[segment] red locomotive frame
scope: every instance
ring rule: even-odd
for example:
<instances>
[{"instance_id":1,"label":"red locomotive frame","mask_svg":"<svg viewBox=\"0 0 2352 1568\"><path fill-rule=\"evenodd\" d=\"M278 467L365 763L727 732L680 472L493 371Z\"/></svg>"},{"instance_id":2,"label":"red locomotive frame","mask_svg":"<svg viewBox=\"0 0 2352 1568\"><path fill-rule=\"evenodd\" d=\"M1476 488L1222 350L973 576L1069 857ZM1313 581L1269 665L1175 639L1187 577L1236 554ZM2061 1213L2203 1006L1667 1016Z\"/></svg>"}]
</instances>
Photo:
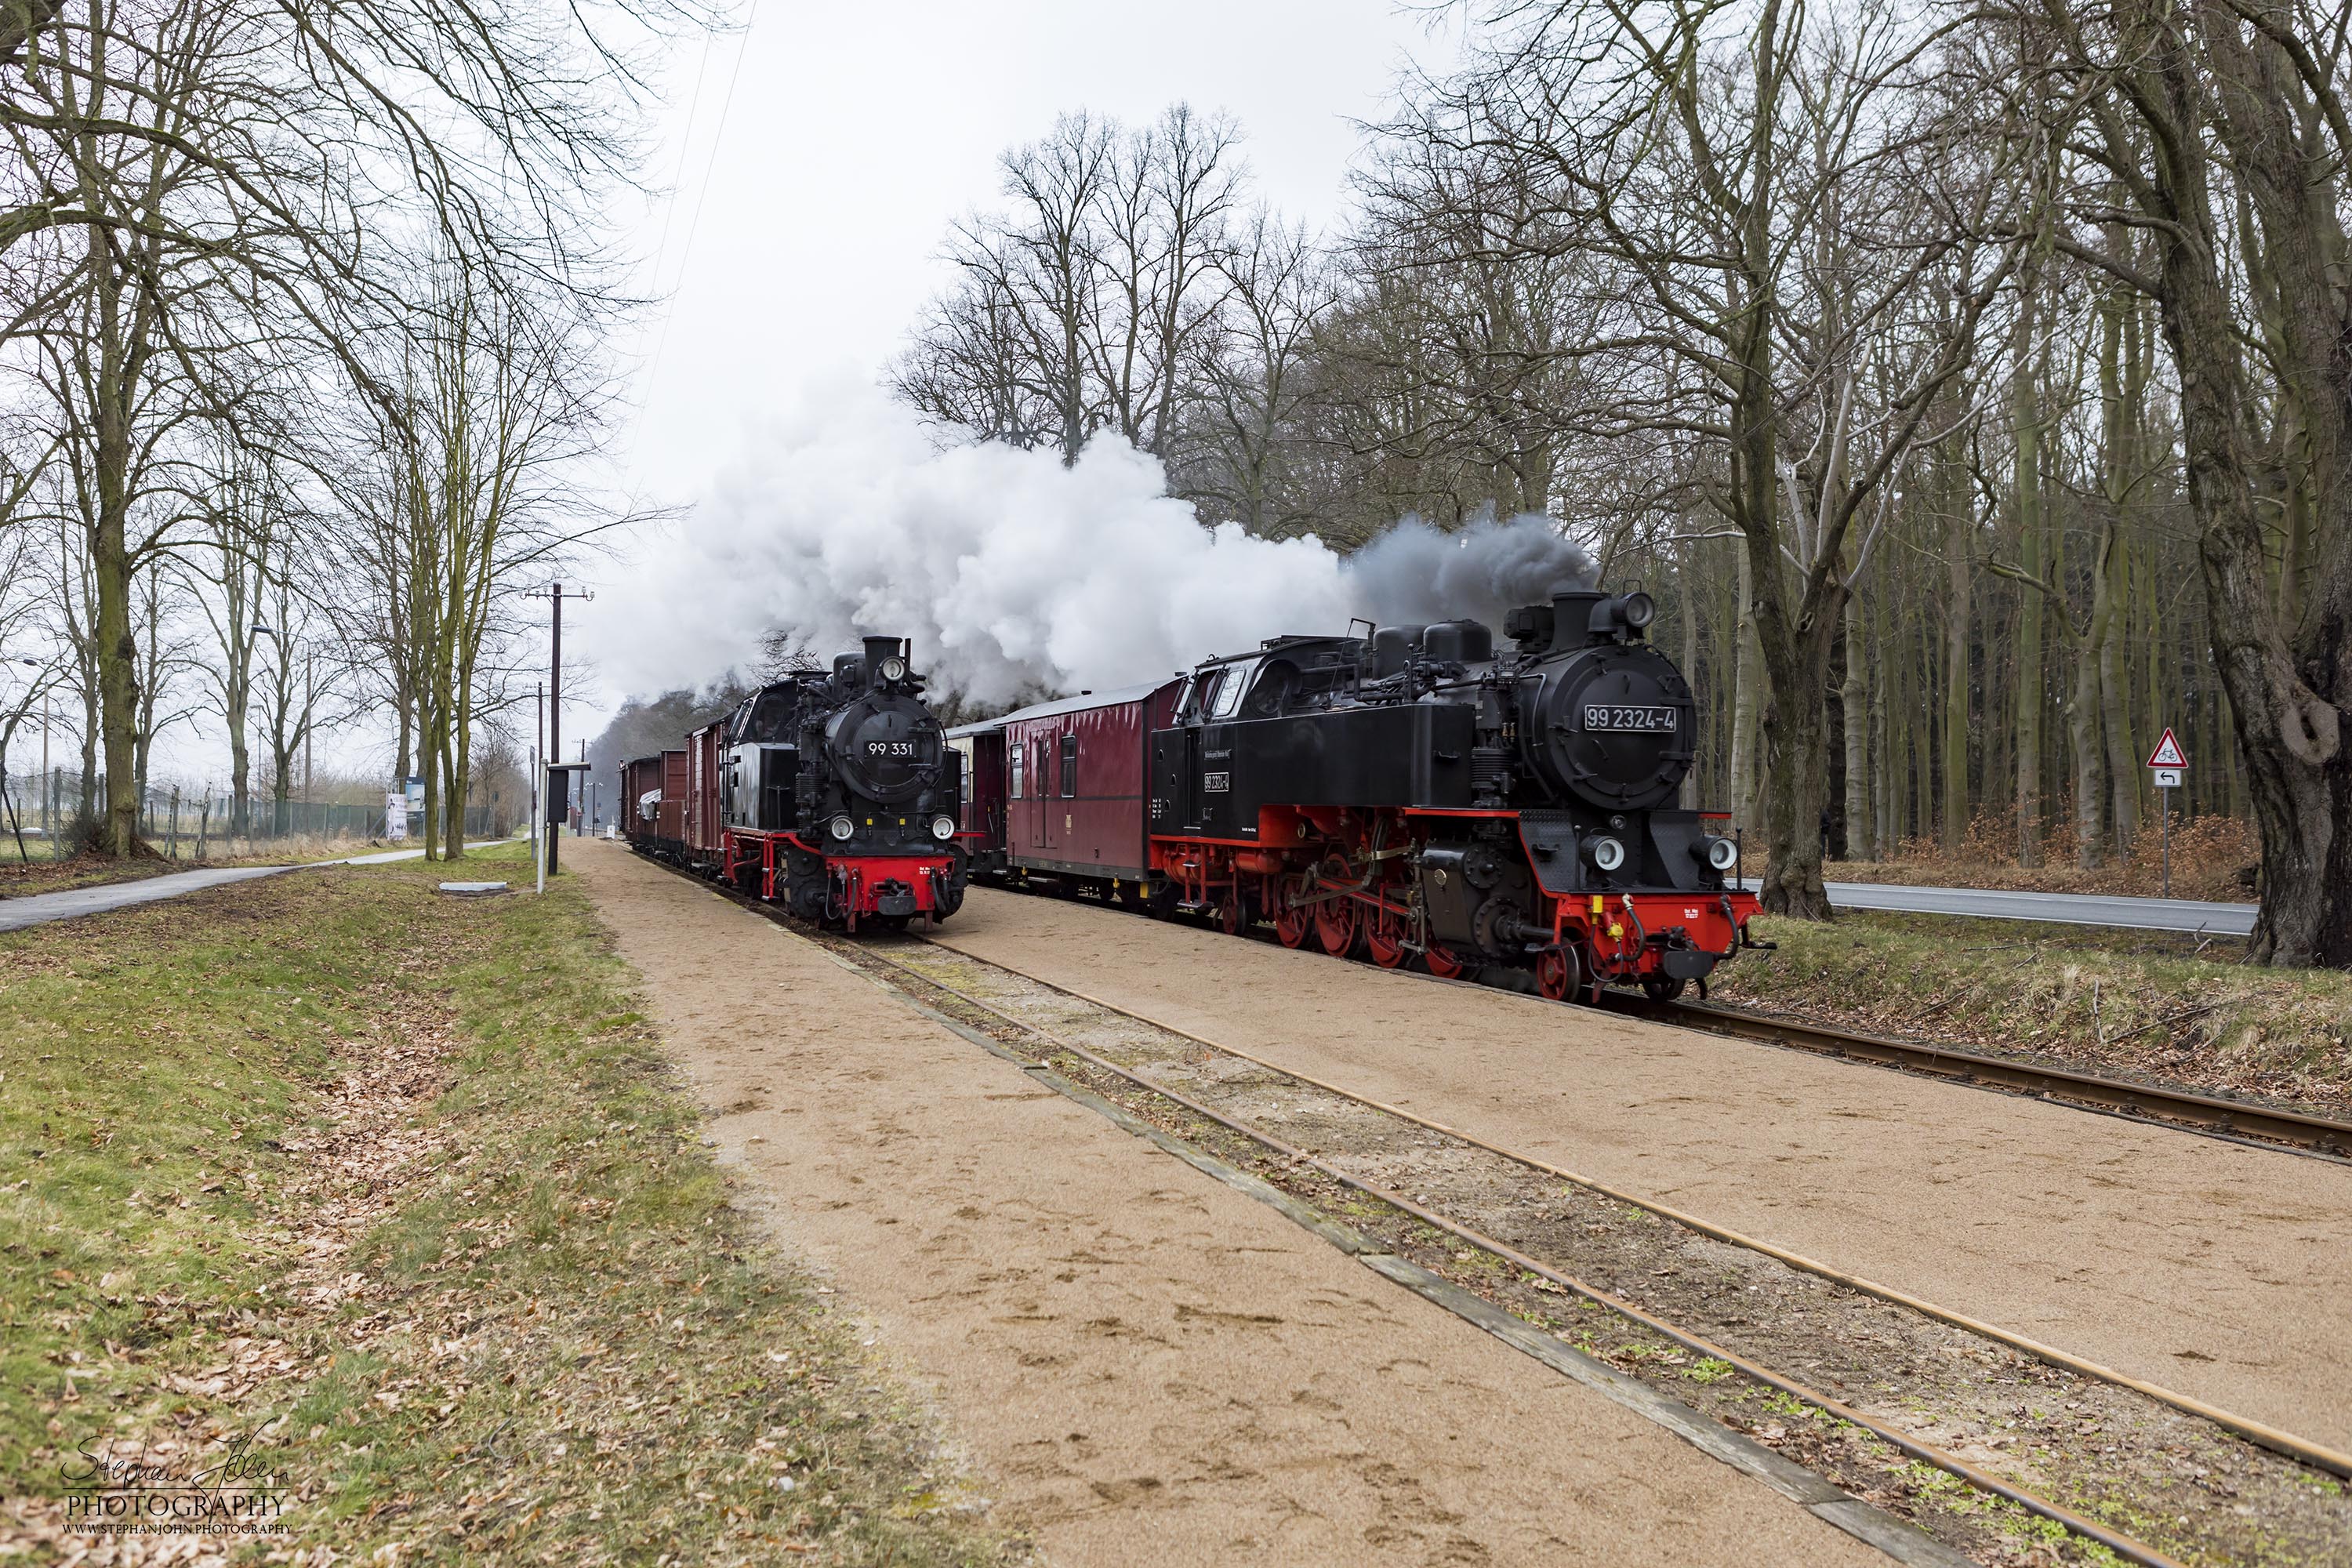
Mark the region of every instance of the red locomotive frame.
<instances>
[{"instance_id":1,"label":"red locomotive frame","mask_svg":"<svg viewBox=\"0 0 2352 1568\"><path fill-rule=\"evenodd\" d=\"M1151 836L1150 866L1180 890L1175 907L1214 910L1221 930L1237 935L1254 907L1272 919L1278 939L1293 949L1313 944L1338 957L1360 952L1382 967L1400 967L1418 953L1431 973L1451 978L1485 960L1454 953L1416 927L1417 910L1406 895L1405 851L1425 840L1433 820L1471 816L1518 821L1517 812L1268 805L1261 810L1257 841L1229 841L1179 835ZM1536 955L1535 976L1541 994L1564 1001L1577 989L1596 999L1601 985L1665 979L1666 947L1650 941L1668 934L1719 959L1727 959L1743 942L1746 923L1761 910L1757 895L1740 888L1716 892L1639 891L1553 895L1535 892L1550 915L1551 945Z\"/></svg>"},{"instance_id":2,"label":"red locomotive frame","mask_svg":"<svg viewBox=\"0 0 2352 1568\"><path fill-rule=\"evenodd\" d=\"M779 847L790 847L817 857L824 864L830 890L827 915L844 919L854 934L862 917L878 915L880 900L895 883L902 886L914 896L915 912L925 916L927 927L941 905L937 884L952 873L953 858L949 856L831 855L794 833L731 827L722 828L717 874L723 880L754 892L764 900L774 900Z\"/></svg>"}]
</instances>

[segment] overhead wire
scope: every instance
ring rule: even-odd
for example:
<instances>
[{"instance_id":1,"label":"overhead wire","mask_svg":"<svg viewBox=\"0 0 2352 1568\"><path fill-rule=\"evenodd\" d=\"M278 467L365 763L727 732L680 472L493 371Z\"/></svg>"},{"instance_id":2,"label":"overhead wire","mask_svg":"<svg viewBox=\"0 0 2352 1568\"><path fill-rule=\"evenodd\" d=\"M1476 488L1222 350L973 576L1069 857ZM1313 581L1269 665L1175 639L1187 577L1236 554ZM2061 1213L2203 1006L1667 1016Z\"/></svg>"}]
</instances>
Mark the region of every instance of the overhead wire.
<instances>
[{"instance_id":1,"label":"overhead wire","mask_svg":"<svg viewBox=\"0 0 2352 1568\"><path fill-rule=\"evenodd\" d=\"M746 17L742 39L730 70L702 177L697 190L695 205L669 293L671 300L682 289L688 270L703 210L731 112L731 105L745 58L748 54L759 14L759 0L752 0ZM641 408L651 400L676 310L666 306L656 346L646 374ZM666 249L667 225L666 218L664 245ZM681 165L687 152L681 149Z\"/></svg>"}]
</instances>

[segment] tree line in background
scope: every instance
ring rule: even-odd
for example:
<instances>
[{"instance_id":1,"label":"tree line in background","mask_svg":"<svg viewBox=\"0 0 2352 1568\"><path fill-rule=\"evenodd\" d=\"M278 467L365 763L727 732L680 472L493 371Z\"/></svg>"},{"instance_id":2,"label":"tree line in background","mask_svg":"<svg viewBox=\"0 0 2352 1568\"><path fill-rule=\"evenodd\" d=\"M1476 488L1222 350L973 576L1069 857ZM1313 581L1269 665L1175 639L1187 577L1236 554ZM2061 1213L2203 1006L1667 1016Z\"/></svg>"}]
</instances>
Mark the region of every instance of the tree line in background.
<instances>
[{"instance_id":1,"label":"tree line in background","mask_svg":"<svg viewBox=\"0 0 2352 1568\"><path fill-rule=\"evenodd\" d=\"M1768 847L1767 908L1821 916L1824 854L1874 858L1914 837L1956 845L1990 816L2021 866L2148 853L2147 752L2168 724L2191 750L2187 809L2251 817L2262 846L2257 961L2352 965L2352 258L2347 248L2348 13L2286 0L2000 0L1976 5L1481 2L1463 68L1416 83L1368 142L1357 213L1343 233L1313 238L1252 199L1234 124L1178 107L1147 128L1076 113L1003 159L1003 200L949 236L956 282L931 303L891 374L897 394L947 429L1064 453L1111 434L1155 454L1205 521L1355 546L1410 512L1451 527L1483 508L1549 514L1662 601L1655 635L1691 671L1704 708L1698 798L1728 805Z\"/></svg>"},{"instance_id":2,"label":"tree line in background","mask_svg":"<svg viewBox=\"0 0 2352 1568\"><path fill-rule=\"evenodd\" d=\"M605 214L635 176L644 50L713 18L689 0L476 7L446 0L0 0L0 764L26 723L62 710L79 736L78 816L93 848L134 854L153 743L174 724L204 713L226 728L236 834L246 834L257 775L285 802L312 735L382 710L397 723L395 774L425 777L434 850L455 856L483 751L530 734L530 684L517 662L517 597L617 516L580 489L611 412L612 370L597 347L626 308Z\"/></svg>"}]
</instances>

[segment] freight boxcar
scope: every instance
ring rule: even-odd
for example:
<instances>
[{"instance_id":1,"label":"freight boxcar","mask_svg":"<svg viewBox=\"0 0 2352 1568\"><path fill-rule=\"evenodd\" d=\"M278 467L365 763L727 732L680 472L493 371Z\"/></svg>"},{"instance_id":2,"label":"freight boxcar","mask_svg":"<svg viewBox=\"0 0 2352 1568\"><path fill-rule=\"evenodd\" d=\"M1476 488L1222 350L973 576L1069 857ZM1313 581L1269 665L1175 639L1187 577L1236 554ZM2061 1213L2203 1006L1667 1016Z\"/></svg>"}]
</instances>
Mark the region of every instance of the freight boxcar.
<instances>
[{"instance_id":1,"label":"freight boxcar","mask_svg":"<svg viewBox=\"0 0 2352 1568\"><path fill-rule=\"evenodd\" d=\"M684 861L691 867L714 873L724 864L726 856L726 821L721 809L721 762L728 721L723 719L691 731L687 737L683 821Z\"/></svg>"},{"instance_id":2,"label":"freight boxcar","mask_svg":"<svg viewBox=\"0 0 2352 1568\"><path fill-rule=\"evenodd\" d=\"M619 814L623 836L635 850L648 854L657 854L658 812L662 802L662 754L656 754L624 760L620 767Z\"/></svg>"}]
</instances>

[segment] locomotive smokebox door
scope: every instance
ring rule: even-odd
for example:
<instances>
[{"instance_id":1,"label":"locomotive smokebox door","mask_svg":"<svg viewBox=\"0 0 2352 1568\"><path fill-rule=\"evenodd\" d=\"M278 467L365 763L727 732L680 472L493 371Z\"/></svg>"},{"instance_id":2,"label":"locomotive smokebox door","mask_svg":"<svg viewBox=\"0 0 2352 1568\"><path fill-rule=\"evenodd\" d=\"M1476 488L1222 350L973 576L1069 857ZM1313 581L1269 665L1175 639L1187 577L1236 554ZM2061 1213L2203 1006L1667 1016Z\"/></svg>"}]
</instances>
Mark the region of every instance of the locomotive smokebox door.
<instances>
[{"instance_id":1,"label":"locomotive smokebox door","mask_svg":"<svg viewBox=\"0 0 2352 1568\"><path fill-rule=\"evenodd\" d=\"M850 704L832 720L828 742L843 777L857 794L882 804L901 805L913 800L937 768L944 745L941 730L926 707L913 699L892 695L872 695Z\"/></svg>"}]
</instances>

